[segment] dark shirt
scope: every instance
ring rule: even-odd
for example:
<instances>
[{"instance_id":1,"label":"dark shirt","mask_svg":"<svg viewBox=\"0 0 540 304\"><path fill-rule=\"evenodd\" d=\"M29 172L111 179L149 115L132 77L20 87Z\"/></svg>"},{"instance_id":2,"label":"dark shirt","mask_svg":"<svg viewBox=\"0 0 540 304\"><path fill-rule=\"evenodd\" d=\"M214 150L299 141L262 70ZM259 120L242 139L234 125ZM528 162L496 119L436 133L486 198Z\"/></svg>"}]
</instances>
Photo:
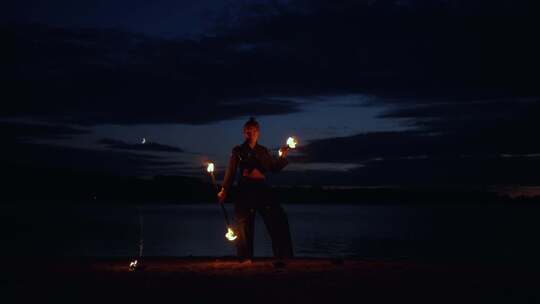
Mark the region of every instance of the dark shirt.
<instances>
[{"instance_id":1,"label":"dark shirt","mask_svg":"<svg viewBox=\"0 0 540 304\"><path fill-rule=\"evenodd\" d=\"M268 172L277 172L284 168L289 162L284 158L275 159L267 148L261 145L257 144L252 149L246 141L244 144L234 147L231 154L226 172L224 177L223 188L228 191L235 178L238 167L242 173L246 169L249 173L256 168L260 173L265 174Z\"/></svg>"}]
</instances>

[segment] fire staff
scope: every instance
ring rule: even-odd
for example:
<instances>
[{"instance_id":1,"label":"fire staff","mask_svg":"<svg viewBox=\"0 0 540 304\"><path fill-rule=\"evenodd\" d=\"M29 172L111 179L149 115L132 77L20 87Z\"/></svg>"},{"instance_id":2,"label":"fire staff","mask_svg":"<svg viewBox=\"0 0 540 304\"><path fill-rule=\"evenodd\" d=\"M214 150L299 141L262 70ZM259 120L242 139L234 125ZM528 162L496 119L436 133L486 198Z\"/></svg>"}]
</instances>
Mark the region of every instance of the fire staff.
<instances>
[{"instance_id":1,"label":"fire staff","mask_svg":"<svg viewBox=\"0 0 540 304\"><path fill-rule=\"evenodd\" d=\"M237 193L234 205L238 236L237 245L237 255L242 260L251 260L253 256L254 222L256 211L260 214L271 237L273 253L279 262L293 257L292 241L287 216L282 206L276 201L266 180L266 174L270 172L277 172L283 169L288 163L287 158L288 148L281 148L278 159L273 157L267 148L257 143L260 129L257 121L252 117L243 127L244 143L233 148L221 190L218 194L218 202L223 203L236 176L237 171L239 171Z\"/></svg>"}]
</instances>

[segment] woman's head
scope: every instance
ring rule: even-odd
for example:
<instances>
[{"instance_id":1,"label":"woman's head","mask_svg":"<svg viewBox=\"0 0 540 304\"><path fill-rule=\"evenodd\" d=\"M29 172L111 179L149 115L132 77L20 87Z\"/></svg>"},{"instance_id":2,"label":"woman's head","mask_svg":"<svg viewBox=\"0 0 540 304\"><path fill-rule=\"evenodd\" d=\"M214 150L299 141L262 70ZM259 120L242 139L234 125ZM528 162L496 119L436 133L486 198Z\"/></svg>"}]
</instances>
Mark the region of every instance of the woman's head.
<instances>
[{"instance_id":1,"label":"woman's head","mask_svg":"<svg viewBox=\"0 0 540 304\"><path fill-rule=\"evenodd\" d=\"M251 117L244 125L243 132L244 137L246 141L252 143L256 143L259 136L259 129L260 131L259 125L255 118Z\"/></svg>"}]
</instances>

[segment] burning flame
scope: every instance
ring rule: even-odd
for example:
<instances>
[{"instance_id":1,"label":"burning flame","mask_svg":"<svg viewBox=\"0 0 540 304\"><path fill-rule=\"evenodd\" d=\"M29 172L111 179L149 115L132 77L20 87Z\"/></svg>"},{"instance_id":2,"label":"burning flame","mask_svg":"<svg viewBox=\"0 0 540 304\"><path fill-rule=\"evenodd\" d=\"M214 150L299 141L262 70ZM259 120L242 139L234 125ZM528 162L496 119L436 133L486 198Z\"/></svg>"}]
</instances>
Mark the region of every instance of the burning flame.
<instances>
[{"instance_id":1,"label":"burning flame","mask_svg":"<svg viewBox=\"0 0 540 304\"><path fill-rule=\"evenodd\" d=\"M280 157L281 157L283 153L281 149L278 151L279 158Z\"/></svg>"},{"instance_id":2,"label":"burning flame","mask_svg":"<svg viewBox=\"0 0 540 304\"><path fill-rule=\"evenodd\" d=\"M135 260L131 262L130 261L129 268L132 271L136 269L138 264L138 262L139 261Z\"/></svg>"},{"instance_id":3,"label":"burning flame","mask_svg":"<svg viewBox=\"0 0 540 304\"><path fill-rule=\"evenodd\" d=\"M296 147L297 143L296 139L293 137L289 137L286 142L288 147L292 149L294 149Z\"/></svg>"},{"instance_id":4,"label":"burning flame","mask_svg":"<svg viewBox=\"0 0 540 304\"><path fill-rule=\"evenodd\" d=\"M210 173L214 172L214 163L208 163L207 166L207 172Z\"/></svg>"},{"instance_id":5,"label":"burning flame","mask_svg":"<svg viewBox=\"0 0 540 304\"><path fill-rule=\"evenodd\" d=\"M237 237L234 231L235 230L233 230L229 227L228 226L228 230L226 234L225 235L226 238L230 241L234 241Z\"/></svg>"}]
</instances>

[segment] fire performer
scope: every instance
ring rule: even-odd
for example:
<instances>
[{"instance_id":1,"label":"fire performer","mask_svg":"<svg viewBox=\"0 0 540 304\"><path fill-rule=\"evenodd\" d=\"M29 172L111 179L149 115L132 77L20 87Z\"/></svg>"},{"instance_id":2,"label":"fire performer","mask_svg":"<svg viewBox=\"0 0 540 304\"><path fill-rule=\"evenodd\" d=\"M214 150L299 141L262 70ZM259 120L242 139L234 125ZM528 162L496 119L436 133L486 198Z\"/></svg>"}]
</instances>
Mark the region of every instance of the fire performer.
<instances>
[{"instance_id":1,"label":"fire performer","mask_svg":"<svg viewBox=\"0 0 540 304\"><path fill-rule=\"evenodd\" d=\"M284 266L283 260L293 257L292 244L287 216L283 208L274 198L265 176L269 172L278 172L288 164L287 158L288 148L281 148L278 159L274 158L267 148L257 143L260 128L258 123L253 117L244 124L243 133L245 139L244 143L233 148L225 175L223 185L218 195L218 202L223 203L236 176L237 169L239 169L240 175L238 182L237 194L234 206L238 237L237 243L237 255L241 261L250 261L253 257L254 222L256 211L261 215L271 238L274 257L278 259L273 265L277 267Z\"/></svg>"}]
</instances>

